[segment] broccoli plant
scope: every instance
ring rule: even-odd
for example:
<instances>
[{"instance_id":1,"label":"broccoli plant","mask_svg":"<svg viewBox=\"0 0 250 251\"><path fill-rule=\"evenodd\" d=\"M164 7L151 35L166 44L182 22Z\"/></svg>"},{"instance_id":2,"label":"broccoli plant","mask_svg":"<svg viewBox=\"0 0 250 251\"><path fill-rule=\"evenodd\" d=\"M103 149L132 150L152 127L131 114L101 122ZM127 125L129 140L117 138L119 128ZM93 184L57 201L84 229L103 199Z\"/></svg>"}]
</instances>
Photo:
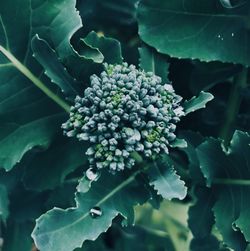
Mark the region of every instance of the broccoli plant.
<instances>
[{"instance_id":1,"label":"broccoli plant","mask_svg":"<svg viewBox=\"0 0 250 251\"><path fill-rule=\"evenodd\" d=\"M250 62L248 39L250 2L245 0L176 1L144 0L84 0L12 0L0 1L0 251L82 251L109 250L190 251L249 251L250 233L250 208L249 204L250 180L250 141L249 128L250 114L248 66Z\"/></svg>"}]
</instances>

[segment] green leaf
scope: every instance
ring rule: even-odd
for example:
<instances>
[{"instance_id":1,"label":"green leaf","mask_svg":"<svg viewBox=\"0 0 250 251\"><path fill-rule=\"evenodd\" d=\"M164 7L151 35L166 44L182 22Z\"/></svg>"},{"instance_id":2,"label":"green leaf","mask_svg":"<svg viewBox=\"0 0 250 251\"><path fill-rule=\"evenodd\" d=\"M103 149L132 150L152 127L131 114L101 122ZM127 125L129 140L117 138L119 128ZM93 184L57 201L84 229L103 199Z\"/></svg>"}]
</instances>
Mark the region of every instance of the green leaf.
<instances>
[{"instance_id":1,"label":"green leaf","mask_svg":"<svg viewBox=\"0 0 250 251\"><path fill-rule=\"evenodd\" d=\"M8 49L10 49L19 60L24 61L24 63L29 62L31 53L30 48L31 39L36 33L43 39L47 40L50 44L58 53L59 57L63 59L73 54L73 49L70 43L71 36L82 26L81 18L75 8L75 1L67 0L63 2L59 0L44 2L37 0L33 0L24 2L20 0L15 0L15 4L12 2L1 2L0 6L1 14L0 28L5 32L1 32L0 40L0 44ZM9 13L12 12L12 19L9 18ZM17 24L16 20L20 20ZM23 32L17 32L21 30Z\"/></svg>"},{"instance_id":2,"label":"green leaf","mask_svg":"<svg viewBox=\"0 0 250 251\"><path fill-rule=\"evenodd\" d=\"M213 210L214 210L216 226L222 235L223 236L223 240L227 245L235 250L244 251L246 250L247 241L244 236L240 229L235 222L239 215L241 211L248 208L241 208L241 200L249 200L248 196L250 191L249 189L243 189L236 187L224 187L220 191L216 191L218 194L218 199L214 206ZM244 219L246 225L249 224L249 212L248 217ZM248 234L246 231L244 234Z\"/></svg>"},{"instance_id":3,"label":"green leaf","mask_svg":"<svg viewBox=\"0 0 250 251\"><path fill-rule=\"evenodd\" d=\"M95 240L101 233L106 231L111 225L114 218L119 214L123 216L129 223L133 223L133 205L137 204L144 195L144 189L141 190L137 187L131 186L131 184L134 180L135 175L131 176L125 180L121 176L117 175L113 176L108 173L102 173L102 175L96 184L92 184L91 189L86 193L76 193L76 207L65 210L55 208L49 211L38 219L34 230L32 236L39 250L44 251L50 251L54 250L63 251L70 251L78 247L81 247L86 240ZM101 216L93 217L90 214L90 210L95 206L100 208ZM105 189L103 186L105 183Z\"/></svg>"},{"instance_id":4,"label":"green leaf","mask_svg":"<svg viewBox=\"0 0 250 251\"><path fill-rule=\"evenodd\" d=\"M17 117L17 112L21 114L27 111L26 107L22 109L19 109L15 112L9 113L7 114L13 121L8 121L9 123L5 126L11 125L11 122L13 123L12 126L11 131L7 134L0 138L0 167L4 168L7 171L11 170L15 165L16 163L20 162L26 152L30 150L35 147L40 147L47 148L54 136L58 131L63 120L64 116L63 114L59 114L43 116L33 119L31 115L28 119L24 117L20 118ZM43 111L39 111L37 106L43 105L42 110L47 106L48 99L45 104L44 102L38 102L34 106L32 103L30 108L39 113L34 116L45 114L47 114ZM0 121L6 123L6 120L2 119L0 115Z\"/></svg>"},{"instance_id":5,"label":"green leaf","mask_svg":"<svg viewBox=\"0 0 250 251\"><path fill-rule=\"evenodd\" d=\"M37 219L44 211L45 213L45 203L49 194L50 193L40 193L32 191L26 190L20 182L16 188L14 193L11 194L10 209L10 217L9 217L12 221L16 221L22 223L27 222L25 221L30 221L34 224L35 219Z\"/></svg>"},{"instance_id":6,"label":"green leaf","mask_svg":"<svg viewBox=\"0 0 250 251\"><path fill-rule=\"evenodd\" d=\"M123 60L121 52L121 46L119 41L115 39L106 37L93 31L84 38L80 38L80 40L76 43L75 47L77 51L78 56L69 57L65 63L71 74L80 80L88 83L90 75L100 73L103 69L103 61L112 64L117 64L122 63Z\"/></svg>"},{"instance_id":7,"label":"green leaf","mask_svg":"<svg viewBox=\"0 0 250 251\"><path fill-rule=\"evenodd\" d=\"M219 242L215 236L213 236L211 232L215 222L213 210L212 210L215 201L215 197L212 190L210 190L204 187L197 186L194 187L194 204L189 209L189 215L188 224L193 234L193 238L191 242L190 247L192 251L201 251L205 250L210 251L210 250L219 251Z\"/></svg>"},{"instance_id":8,"label":"green leaf","mask_svg":"<svg viewBox=\"0 0 250 251\"><path fill-rule=\"evenodd\" d=\"M102 35L97 34L96 32L92 31L85 38L81 39L82 44L81 45L81 49L80 51L81 55L82 55L88 59L92 59L94 62L98 63L102 63L103 61L112 64L119 64L123 61L120 42L117 40L112 38L108 38Z\"/></svg>"},{"instance_id":9,"label":"green leaf","mask_svg":"<svg viewBox=\"0 0 250 251\"><path fill-rule=\"evenodd\" d=\"M245 250L247 243L250 239L249 228L250 223L248 219L250 219L249 194L250 190L249 186L250 182L250 145L250 137L247 133L236 131L234 134L230 145L228 151L223 149L219 140L209 139L197 147L197 151L200 167L207 181L207 185L212 187L216 192L218 198L213 209L216 217L216 225L223 237L224 242L236 250ZM224 185L224 187L216 186L216 184Z\"/></svg>"},{"instance_id":10,"label":"green leaf","mask_svg":"<svg viewBox=\"0 0 250 251\"><path fill-rule=\"evenodd\" d=\"M9 215L9 200L7 191L5 187L6 186L0 185L0 223L1 225L1 221L6 221Z\"/></svg>"},{"instance_id":11,"label":"green leaf","mask_svg":"<svg viewBox=\"0 0 250 251\"><path fill-rule=\"evenodd\" d=\"M108 27L113 26L128 26L136 23L136 4L138 0L120 0L119 2L111 0L101 1L103 0L91 0L81 1L77 1L77 6L83 19L83 20L87 20L87 27L95 28L99 26L103 26L103 24L108 24Z\"/></svg>"},{"instance_id":12,"label":"green leaf","mask_svg":"<svg viewBox=\"0 0 250 251\"><path fill-rule=\"evenodd\" d=\"M203 91L197 96L199 97L194 97L187 101L185 101L183 105L184 109L186 115L190 113L200 109L205 108L205 105L215 97L211 94L207 92L203 92Z\"/></svg>"},{"instance_id":13,"label":"green leaf","mask_svg":"<svg viewBox=\"0 0 250 251\"><path fill-rule=\"evenodd\" d=\"M146 72L152 72L156 75L160 76L165 83L169 82L168 77L169 71L168 73L169 66L168 59L166 56L159 53L153 48L152 48L148 46L144 46L140 48L139 47L140 61L140 68L144 70Z\"/></svg>"},{"instance_id":14,"label":"green leaf","mask_svg":"<svg viewBox=\"0 0 250 251\"><path fill-rule=\"evenodd\" d=\"M31 29L31 36L29 37L30 43L34 34L38 34L40 38L44 39L49 42L49 43L63 61L69 57L76 54L70 42L70 40L73 35L78 29L82 27L82 22L78 12L75 7L76 3L76 0L69 0L63 1L59 0L47 1L47 2L36 0L31 0L31 6L28 5L28 15L32 16L32 21L30 29ZM29 20L26 15L25 19Z\"/></svg>"},{"instance_id":15,"label":"green leaf","mask_svg":"<svg viewBox=\"0 0 250 251\"><path fill-rule=\"evenodd\" d=\"M33 55L36 59L43 67L45 70L45 74L50 78L51 82L52 82L59 86L62 91L66 97L74 98L77 95L78 91L76 87L79 85L76 80L72 78L57 57L56 53L49 45L45 40L41 39L40 39L38 35L37 35L33 37L31 45L32 47Z\"/></svg>"},{"instance_id":16,"label":"green leaf","mask_svg":"<svg viewBox=\"0 0 250 251\"><path fill-rule=\"evenodd\" d=\"M180 199L180 200L184 199L187 193L187 189L185 186L185 184L176 173L175 168L174 170L175 163L166 155L164 155L161 159L153 163L152 168L151 166L147 172L149 179L150 185L152 185L159 195L160 195L165 199L171 200L172 199Z\"/></svg>"},{"instance_id":17,"label":"green leaf","mask_svg":"<svg viewBox=\"0 0 250 251\"><path fill-rule=\"evenodd\" d=\"M0 122L1 126L0 141L0 168L4 168L9 171L15 164L21 160L25 153L35 147L48 147L54 136L58 131L63 117L56 105L39 90L27 79L10 64L6 58L0 53ZM16 57L20 62L31 70L36 76L48 85L50 85L50 81L44 76L42 76L43 70L31 55L31 38L36 34L47 40L60 57L64 59L75 53L74 52L69 42L72 35L77 29L81 27L81 20L75 8L75 1L68 0L64 1L57 0L45 2L36 0L27 1L15 0L15 2L11 1L0 1L0 46L4 47Z\"/></svg>"},{"instance_id":18,"label":"green leaf","mask_svg":"<svg viewBox=\"0 0 250 251\"><path fill-rule=\"evenodd\" d=\"M248 31L248 11L250 4L247 0L236 8L225 8L215 0L208 1L204 0L197 1L193 0L183 2L183 0L159 1L161 0L141 0L138 9L139 34L143 41L156 48L158 52L167 54L173 57L184 58L199 59L203 61L217 61L237 63L246 65L250 65L250 48L248 42L250 35Z\"/></svg>"},{"instance_id":19,"label":"green leaf","mask_svg":"<svg viewBox=\"0 0 250 251\"><path fill-rule=\"evenodd\" d=\"M45 151L36 154L29 162L26 166L25 172L23 178L24 183L26 188L32 190L38 191L42 191L48 189L53 189L57 186L63 183L66 176L77 168L84 165L88 166L87 160L84 154L87 148L75 140L70 140L61 138L57 138L49 148Z\"/></svg>"}]
</instances>

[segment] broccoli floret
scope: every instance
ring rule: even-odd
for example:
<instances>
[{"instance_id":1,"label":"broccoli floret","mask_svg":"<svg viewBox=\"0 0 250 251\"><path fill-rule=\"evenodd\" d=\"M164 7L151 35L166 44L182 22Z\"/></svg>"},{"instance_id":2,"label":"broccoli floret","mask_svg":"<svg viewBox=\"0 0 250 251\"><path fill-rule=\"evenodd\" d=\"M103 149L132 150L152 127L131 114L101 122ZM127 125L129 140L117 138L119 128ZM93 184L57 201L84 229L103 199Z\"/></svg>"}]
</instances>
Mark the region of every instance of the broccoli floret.
<instances>
[{"instance_id":1,"label":"broccoli floret","mask_svg":"<svg viewBox=\"0 0 250 251\"><path fill-rule=\"evenodd\" d=\"M108 168L113 172L122 170L125 168L131 168L135 163L131 153L137 152L146 157L149 158L162 152L168 153L168 148L170 144L176 137L174 133L176 128L176 124L184 114L183 109L180 103L182 99L179 95L175 94L173 87L168 83L163 83L161 78L150 72L147 73L142 70L138 70L134 65L129 65L125 62L121 65L109 65L105 64L105 70L98 76L93 74L90 78L91 85L85 91L83 97L76 96L74 106L71 107L70 117L68 121L62 125L65 134L69 137L76 137L80 140L89 141L92 146L86 151L91 167L99 169L104 168Z\"/></svg>"}]
</instances>

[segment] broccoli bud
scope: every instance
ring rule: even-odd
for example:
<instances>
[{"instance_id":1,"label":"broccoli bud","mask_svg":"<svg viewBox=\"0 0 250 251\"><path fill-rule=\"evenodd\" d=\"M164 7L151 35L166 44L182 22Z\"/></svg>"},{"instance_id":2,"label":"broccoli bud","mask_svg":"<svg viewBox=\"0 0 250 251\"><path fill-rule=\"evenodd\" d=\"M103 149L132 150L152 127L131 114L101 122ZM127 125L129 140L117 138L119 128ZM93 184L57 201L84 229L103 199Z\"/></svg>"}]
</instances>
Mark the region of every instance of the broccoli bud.
<instances>
[{"instance_id":1,"label":"broccoli bud","mask_svg":"<svg viewBox=\"0 0 250 251\"><path fill-rule=\"evenodd\" d=\"M91 165L98 169L107 168L113 172L130 168L136 163L131 154L135 151L148 158L150 158L162 152L168 153L168 149L170 144L176 137L174 133L176 128L176 124L184 114L183 108L180 103L182 99L179 95L175 94L173 87L168 83L162 83L161 78L150 72L147 73L141 70L136 69L135 66L124 63L121 65L109 65L105 64L105 70L98 76L93 74L90 78L90 86L84 91L84 97L76 96L74 106L71 107L70 118L62 126L65 135L69 137L76 137L80 140L89 141L91 146L86 153L89 159Z\"/></svg>"}]
</instances>

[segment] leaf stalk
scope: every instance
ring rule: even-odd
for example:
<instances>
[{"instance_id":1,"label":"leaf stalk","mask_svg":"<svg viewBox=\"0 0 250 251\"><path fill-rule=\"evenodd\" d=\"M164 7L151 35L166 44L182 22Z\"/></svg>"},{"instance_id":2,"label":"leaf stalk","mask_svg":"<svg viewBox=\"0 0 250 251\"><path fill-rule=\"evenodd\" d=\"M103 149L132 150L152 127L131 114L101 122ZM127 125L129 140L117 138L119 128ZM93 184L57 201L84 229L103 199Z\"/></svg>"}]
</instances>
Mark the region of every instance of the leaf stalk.
<instances>
[{"instance_id":1,"label":"leaf stalk","mask_svg":"<svg viewBox=\"0 0 250 251\"><path fill-rule=\"evenodd\" d=\"M69 113L70 109L70 107L64 100L59 97L54 93L38 78L24 65L11 53L3 47L0 44L0 52L2 52L9 60L13 65L37 87L42 91L50 98L68 113Z\"/></svg>"}]
</instances>

